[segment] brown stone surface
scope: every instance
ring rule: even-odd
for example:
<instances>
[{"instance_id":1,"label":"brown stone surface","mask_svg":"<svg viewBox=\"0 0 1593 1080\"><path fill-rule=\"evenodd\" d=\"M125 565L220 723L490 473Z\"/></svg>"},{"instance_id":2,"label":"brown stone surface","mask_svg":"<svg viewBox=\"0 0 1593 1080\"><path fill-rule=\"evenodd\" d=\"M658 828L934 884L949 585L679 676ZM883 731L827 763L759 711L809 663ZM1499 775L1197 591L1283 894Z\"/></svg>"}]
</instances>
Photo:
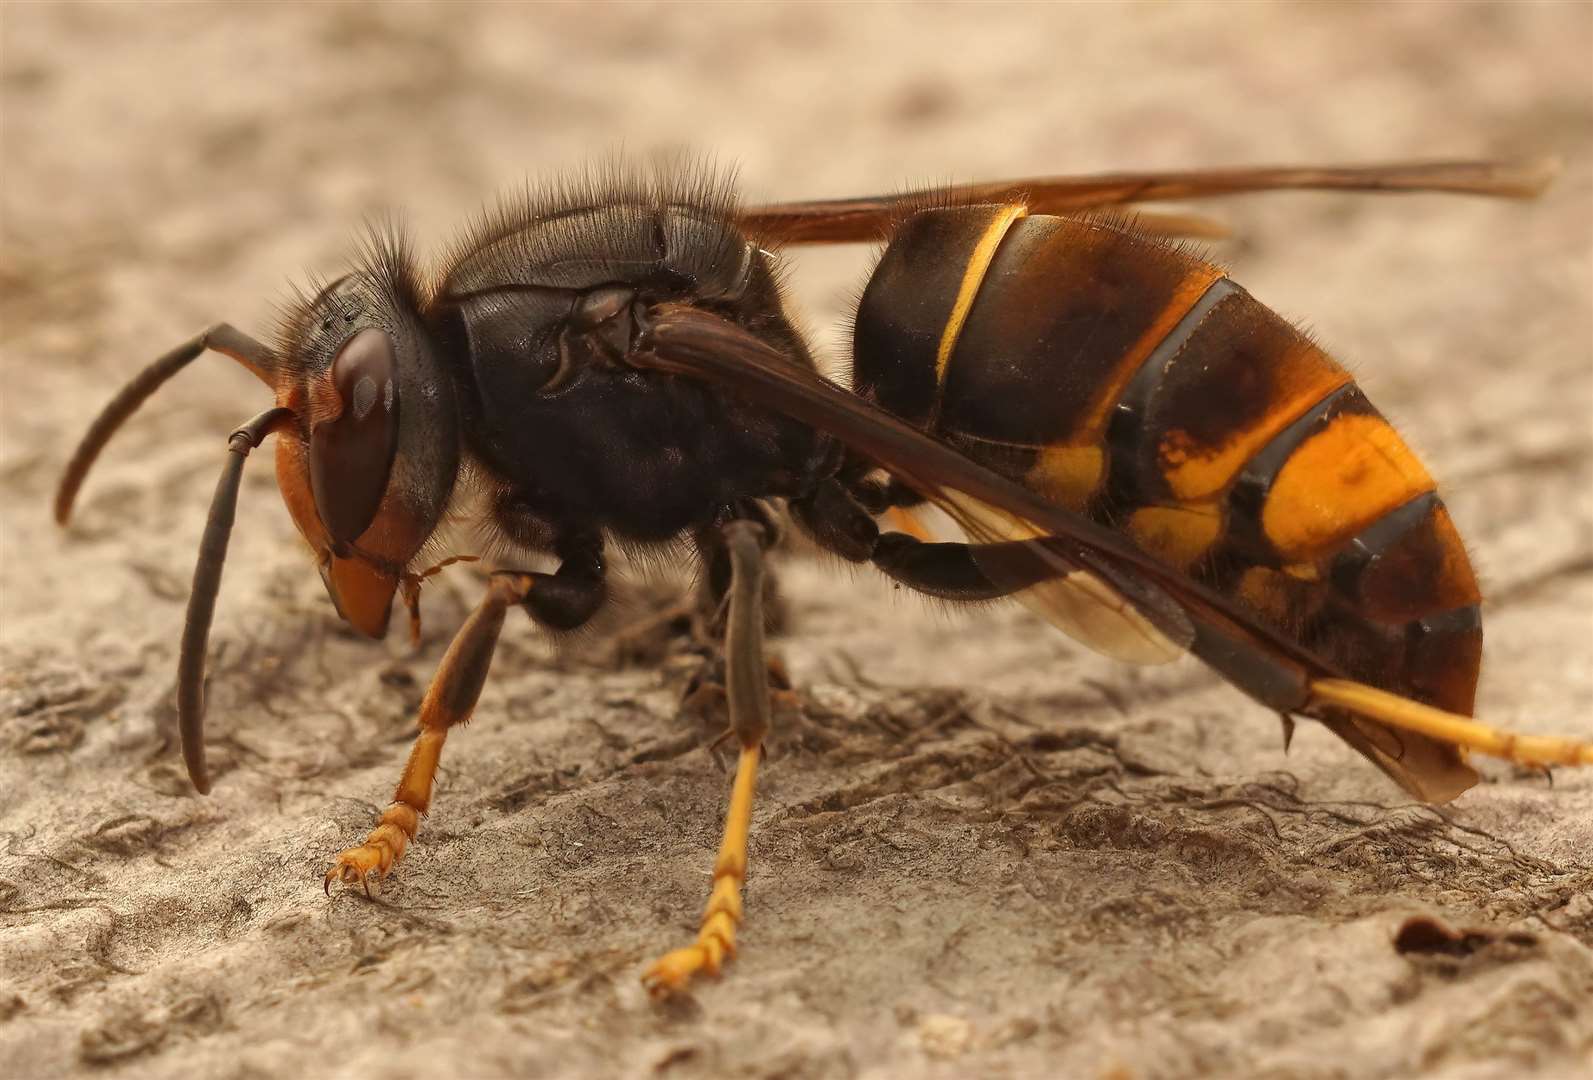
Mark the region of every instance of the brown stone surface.
<instances>
[{"instance_id":1,"label":"brown stone surface","mask_svg":"<svg viewBox=\"0 0 1593 1080\"><path fill-rule=\"evenodd\" d=\"M0 12L3 381L0 385L0 1074L156 1076L931 1075L1488 1077L1585 1074L1593 1059L1593 775L1539 777L1487 763L1487 782L1443 812L1408 804L1382 776L1311 724L1283 755L1276 722L1192 664L1136 671L1093 658L1015 609L947 616L871 579L797 557L786 568L793 634L780 642L808 704L777 741L755 814L745 945L728 978L669 1008L650 1005L637 980L649 957L689 935L704 895L726 787L697 722L677 717L678 671L604 666L591 649L552 650L516 618L475 721L450 741L434 812L380 903L319 890L327 858L365 832L399 772L418 696L477 585L458 569L428 593L424 647L358 642L337 622L264 468L250 469L212 645L212 797L188 792L173 748L173 669L187 579L226 432L265 404L259 386L228 362L202 360L138 417L98 469L66 534L47 517L54 477L105 396L148 358L217 317L264 330L289 276L331 270L362 214L402 206L427 251L496 190L614 147L694 146L737 162L754 197L840 195L922 181L1130 167L1560 152L1565 178L1538 204L1286 194L1212 205L1238 236L1218 249L1239 280L1345 358L1439 477L1491 595L1481 714L1519 729L1593 736L1593 73L1593 9L1585 4L667 7L10 5ZM833 360L867 253L850 248L794 258L793 295ZM1456 939L1410 917L1421 913L1477 933Z\"/></svg>"}]
</instances>

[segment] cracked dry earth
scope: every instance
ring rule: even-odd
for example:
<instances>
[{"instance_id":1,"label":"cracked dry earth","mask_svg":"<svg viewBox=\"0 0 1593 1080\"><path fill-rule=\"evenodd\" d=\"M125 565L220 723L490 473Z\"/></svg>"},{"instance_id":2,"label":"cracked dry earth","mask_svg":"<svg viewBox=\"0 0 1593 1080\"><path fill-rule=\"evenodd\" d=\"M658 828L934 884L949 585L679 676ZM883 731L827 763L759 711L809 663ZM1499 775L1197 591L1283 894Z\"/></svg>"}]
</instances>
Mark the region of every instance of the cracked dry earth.
<instances>
[{"instance_id":1,"label":"cracked dry earth","mask_svg":"<svg viewBox=\"0 0 1593 1080\"><path fill-rule=\"evenodd\" d=\"M226 431L262 406L259 387L228 363L202 360L137 417L92 479L66 534L46 514L54 477L96 407L143 361L217 317L264 329L286 274L330 270L362 213L404 205L425 251L495 189L625 140L634 149L688 142L742 162L745 187L765 198L847 194L923 180L1134 166L1559 152L1567 171L1538 204L1288 195L1208 205L1236 231L1217 253L1264 302L1310 323L1426 457L1490 586L1482 715L1521 730L1593 736L1593 256L1593 10L1584 5L1081 8L627 7L596 21L580 8L285 5L250 8L9 4L0 15L3 104L0 445L0 1074L11 1076L1063 1075L1089 1077L1562 1077L1593 1072L1593 775L1539 776L1492 763L1481 786L1445 809L1411 805L1379 774L1309 723L1285 755L1275 721L1190 663L1136 671L1099 660L1008 607L950 615L795 551L783 563L790 633L777 641L803 695L776 738L755 811L743 950L727 978L667 1007L648 1002L637 978L652 956L687 939L704 898L728 782L706 747L715 731L677 711L683 662L618 664L605 629L557 649L512 621L475 720L450 740L432 815L379 901L319 889L330 855L362 836L397 778L425 682L480 586L468 568L451 568L426 592L423 642L362 643L337 621L262 466L249 469L212 644L210 798L189 792L174 750L173 666L187 580ZM792 258L793 298L807 326L839 327L868 255L841 249ZM664 602L681 570L631 576L626 612ZM844 337L819 334L835 363Z\"/></svg>"}]
</instances>

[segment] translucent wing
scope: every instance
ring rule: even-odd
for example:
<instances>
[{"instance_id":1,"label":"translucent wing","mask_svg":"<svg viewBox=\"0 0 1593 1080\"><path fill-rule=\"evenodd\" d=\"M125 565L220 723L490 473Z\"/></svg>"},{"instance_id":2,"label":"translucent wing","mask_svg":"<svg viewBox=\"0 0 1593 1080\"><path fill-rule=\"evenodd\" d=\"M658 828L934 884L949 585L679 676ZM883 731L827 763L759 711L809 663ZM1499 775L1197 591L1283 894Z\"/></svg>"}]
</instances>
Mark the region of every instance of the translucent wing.
<instances>
[{"instance_id":1,"label":"translucent wing","mask_svg":"<svg viewBox=\"0 0 1593 1080\"><path fill-rule=\"evenodd\" d=\"M1253 699L1285 716L1307 715L1323 723L1418 798L1440 802L1452 799L1478 780L1462 754L1468 748L1535 764L1593 764L1593 742L1516 736L1351 680L1330 661L1198 581L1180 575L1115 531L1070 511L975 462L953 448L822 379L741 327L704 310L678 304L653 308L648 336L628 359L640 368L702 379L828 432L944 510L968 535L981 569L1001 583L1010 584L1062 629L1109 655L1156 663L1185 648Z\"/></svg>"},{"instance_id":2,"label":"translucent wing","mask_svg":"<svg viewBox=\"0 0 1593 1080\"><path fill-rule=\"evenodd\" d=\"M941 204L1022 203L1033 213L1065 214L1156 200L1195 198L1274 190L1333 190L1375 192L1441 192L1521 198L1537 196L1560 170L1557 159L1399 163L1363 166L1290 167L1250 167L1185 171L1108 173L1088 176L1051 176L952 186L932 193ZM771 241L792 244L871 242L880 238L905 211L923 203L925 193L907 193L772 204L741 209L738 219L746 231ZM1196 219L1166 222L1161 233L1199 236L1209 222Z\"/></svg>"},{"instance_id":3,"label":"translucent wing","mask_svg":"<svg viewBox=\"0 0 1593 1080\"><path fill-rule=\"evenodd\" d=\"M886 469L943 510L966 533L981 570L1083 644L1112 657L1138 663L1163 663L1194 646L1197 636L1193 618L1156 577L1170 572L1113 530L1067 512L973 462L964 455L799 368L736 325L704 311L680 305L658 307L653 334L668 340L653 355L637 357L635 362L718 382L831 432Z\"/></svg>"},{"instance_id":4,"label":"translucent wing","mask_svg":"<svg viewBox=\"0 0 1593 1080\"><path fill-rule=\"evenodd\" d=\"M1013 596L1083 645L1112 658L1138 664L1165 664L1184 655L1194 635L1186 615L1164 593L1154 600L1143 594L1137 603L1063 553L1058 541L1033 523L959 492L947 491L933 496L932 500L954 520L974 545L975 558L984 572L996 583L1039 580L1015 592ZM1156 618L1143 613L1140 605L1158 604ZM1141 582L1137 590L1144 594L1153 587Z\"/></svg>"}]
</instances>

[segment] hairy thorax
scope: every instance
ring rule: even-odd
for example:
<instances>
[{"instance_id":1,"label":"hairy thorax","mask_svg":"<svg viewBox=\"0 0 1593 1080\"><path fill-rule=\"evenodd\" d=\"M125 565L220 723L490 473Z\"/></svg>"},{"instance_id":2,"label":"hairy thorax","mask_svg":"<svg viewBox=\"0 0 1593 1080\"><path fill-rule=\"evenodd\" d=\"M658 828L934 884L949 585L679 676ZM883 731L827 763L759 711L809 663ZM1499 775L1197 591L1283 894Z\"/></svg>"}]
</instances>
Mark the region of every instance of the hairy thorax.
<instances>
[{"instance_id":1,"label":"hairy thorax","mask_svg":"<svg viewBox=\"0 0 1593 1080\"><path fill-rule=\"evenodd\" d=\"M448 265L427 316L456 380L467 447L521 508L553 524L601 528L634 540L663 540L711 521L721 508L739 499L798 494L810 486L825 450L808 427L691 382L637 370L623 361L654 305L671 302L704 307L747 327L783 348L795 363L811 366L809 354L786 320L776 287L772 257L735 227L728 191L689 183L609 187L600 182L548 192L503 206L479 224Z\"/></svg>"}]
</instances>

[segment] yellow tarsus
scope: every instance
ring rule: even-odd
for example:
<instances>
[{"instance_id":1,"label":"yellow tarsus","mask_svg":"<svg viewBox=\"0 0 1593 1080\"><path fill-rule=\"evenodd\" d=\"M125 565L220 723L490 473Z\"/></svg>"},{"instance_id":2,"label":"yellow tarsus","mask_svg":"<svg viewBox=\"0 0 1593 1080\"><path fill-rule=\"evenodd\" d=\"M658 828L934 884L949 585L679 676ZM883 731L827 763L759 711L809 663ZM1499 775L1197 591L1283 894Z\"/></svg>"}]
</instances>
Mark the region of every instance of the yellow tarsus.
<instances>
[{"instance_id":1,"label":"yellow tarsus","mask_svg":"<svg viewBox=\"0 0 1593 1080\"><path fill-rule=\"evenodd\" d=\"M1324 679L1310 684L1315 703L1339 707L1398 728L1414 731L1457 746L1527 765L1593 765L1593 743L1560 737L1527 735L1500 730L1465 717L1416 702L1401 696L1348 680Z\"/></svg>"},{"instance_id":2,"label":"yellow tarsus","mask_svg":"<svg viewBox=\"0 0 1593 1080\"><path fill-rule=\"evenodd\" d=\"M746 876L750 820L761 748L742 748L739 759L722 840L713 873L713 885L704 912L697 940L693 945L670 952L654 963L643 976L643 983L654 996L661 997L683 989L699 971L718 976L723 962L734 955L736 930L743 917L741 892Z\"/></svg>"}]
</instances>

